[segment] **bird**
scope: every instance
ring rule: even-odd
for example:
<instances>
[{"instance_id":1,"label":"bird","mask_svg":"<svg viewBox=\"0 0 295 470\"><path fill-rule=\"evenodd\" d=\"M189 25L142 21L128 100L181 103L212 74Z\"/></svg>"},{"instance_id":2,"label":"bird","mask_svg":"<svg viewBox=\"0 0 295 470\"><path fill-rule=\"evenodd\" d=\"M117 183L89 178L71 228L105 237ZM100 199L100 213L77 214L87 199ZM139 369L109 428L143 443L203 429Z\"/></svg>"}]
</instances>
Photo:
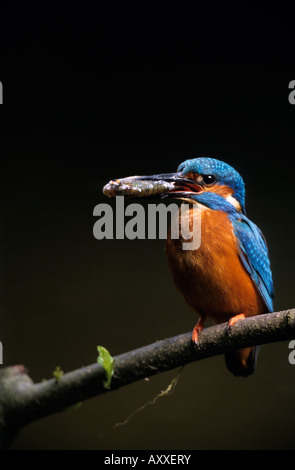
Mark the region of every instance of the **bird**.
<instances>
[{"instance_id":1,"label":"bird","mask_svg":"<svg viewBox=\"0 0 295 470\"><path fill-rule=\"evenodd\" d=\"M252 316L273 312L274 288L267 244L264 236L258 226L247 217L245 207L245 183L240 174L230 165L220 160L209 157L198 157L186 160L179 165L175 173L170 173L139 177L134 179L147 180L158 188L159 181L174 182L173 187L167 185L168 189L159 195L163 198L168 197L180 199L182 204L186 202L186 212L179 211L179 219L185 215L192 224L194 207L201 212L201 242L197 249L184 250L182 246L181 233L179 238L173 238L169 231L166 241L166 251L168 262L176 288L179 290L188 304L198 316L198 321L192 332L192 342L199 348L201 334L206 318L215 324L227 322L229 333L236 322ZM258 346L253 346L225 353L226 367L236 376L247 377L255 371Z\"/></svg>"}]
</instances>

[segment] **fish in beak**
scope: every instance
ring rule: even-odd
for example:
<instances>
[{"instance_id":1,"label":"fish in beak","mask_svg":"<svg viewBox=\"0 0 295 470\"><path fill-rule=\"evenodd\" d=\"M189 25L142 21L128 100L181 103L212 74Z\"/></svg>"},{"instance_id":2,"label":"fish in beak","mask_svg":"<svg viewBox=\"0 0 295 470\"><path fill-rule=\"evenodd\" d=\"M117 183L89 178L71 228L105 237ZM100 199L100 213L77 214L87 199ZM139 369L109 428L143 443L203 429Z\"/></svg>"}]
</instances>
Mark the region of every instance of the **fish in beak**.
<instances>
[{"instance_id":1,"label":"fish in beak","mask_svg":"<svg viewBox=\"0 0 295 470\"><path fill-rule=\"evenodd\" d=\"M123 196L131 198L146 197L154 197L156 196L162 198L166 197L183 198L188 198L193 194L197 194L203 192L203 188L201 183L185 177L179 172L174 173L169 173L146 176L134 176L110 181L103 189L103 193L108 197Z\"/></svg>"}]
</instances>

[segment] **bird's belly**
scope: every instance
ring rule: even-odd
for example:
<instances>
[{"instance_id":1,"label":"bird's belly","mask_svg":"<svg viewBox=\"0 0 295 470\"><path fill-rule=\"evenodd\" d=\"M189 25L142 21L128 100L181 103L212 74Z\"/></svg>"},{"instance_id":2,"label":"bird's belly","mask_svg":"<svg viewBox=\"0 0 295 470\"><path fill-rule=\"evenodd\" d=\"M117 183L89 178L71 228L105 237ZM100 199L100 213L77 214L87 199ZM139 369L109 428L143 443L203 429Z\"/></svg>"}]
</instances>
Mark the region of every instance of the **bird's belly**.
<instances>
[{"instance_id":1,"label":"bird's belly","mask_svg":"<svg viewBox=\"0 0 295 470\"><path fill-rule=\"evenodd\" d=\"M235 237L229 220L226 214L204 209L202 214L201 231L201 243L199 248L195 250L183 250L181 240L172 239L168 236L166 250L168 260L176 286L182 293L189 305L201 315L210 317L216 324L226 321L231 317L242 312L247 316L258 315L266 311L261 298L253 282L241 263Z\"/></svg>"}]
</instances>

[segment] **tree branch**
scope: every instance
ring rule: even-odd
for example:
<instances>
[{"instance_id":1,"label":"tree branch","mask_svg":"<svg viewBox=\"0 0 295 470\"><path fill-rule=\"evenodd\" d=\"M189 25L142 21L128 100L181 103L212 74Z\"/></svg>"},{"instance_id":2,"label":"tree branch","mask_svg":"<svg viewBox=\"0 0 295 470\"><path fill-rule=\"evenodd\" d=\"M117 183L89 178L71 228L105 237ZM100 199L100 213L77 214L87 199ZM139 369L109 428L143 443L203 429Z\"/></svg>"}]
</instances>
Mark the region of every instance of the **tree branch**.
<instances>
[{"instance_id":1,"label":"tree branch","mask_svg":"<svg viewBox=\"0 0 295 470\"><path fill-rule=\"evenodd\" d=\"M204 329L200 335L199 349L191 342L191 333L183 334L156 342L152 344L120 355L115 357L114 374L112 378L110 389L106 389L103 384L105 380L105 372L102 366L97 363L64 374L58 381L54 378L46 381L34 384L23 366L11 366L0 370L0 448L4 448L9 445L21 427L33 421L64 409L77 403L136 381L186 364L195 361L245 347L286 340L295 338L295 309L247 318L236 323L231 331L228 331L226 323Z\"/></svg>"}]
</instances>

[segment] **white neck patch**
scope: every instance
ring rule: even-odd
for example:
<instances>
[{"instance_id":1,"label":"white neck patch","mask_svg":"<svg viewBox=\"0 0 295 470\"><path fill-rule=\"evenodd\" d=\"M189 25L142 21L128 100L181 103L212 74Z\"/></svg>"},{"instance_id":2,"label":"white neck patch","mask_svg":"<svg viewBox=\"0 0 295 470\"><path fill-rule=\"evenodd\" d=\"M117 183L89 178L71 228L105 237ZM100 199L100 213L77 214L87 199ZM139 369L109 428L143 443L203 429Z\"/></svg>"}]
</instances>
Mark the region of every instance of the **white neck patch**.
<instances>
[{"instance_id":1,"label":"white neck patch","mask_svg":"<svg viewBox=\"0 0 295 470\"><path fill-rule=\"evenodd\" d=\"M239 203L233 196L230 195L226 197L226 200L235 207L237 211L241 212L241 207Z\"/></svg>"}]
</instances>

